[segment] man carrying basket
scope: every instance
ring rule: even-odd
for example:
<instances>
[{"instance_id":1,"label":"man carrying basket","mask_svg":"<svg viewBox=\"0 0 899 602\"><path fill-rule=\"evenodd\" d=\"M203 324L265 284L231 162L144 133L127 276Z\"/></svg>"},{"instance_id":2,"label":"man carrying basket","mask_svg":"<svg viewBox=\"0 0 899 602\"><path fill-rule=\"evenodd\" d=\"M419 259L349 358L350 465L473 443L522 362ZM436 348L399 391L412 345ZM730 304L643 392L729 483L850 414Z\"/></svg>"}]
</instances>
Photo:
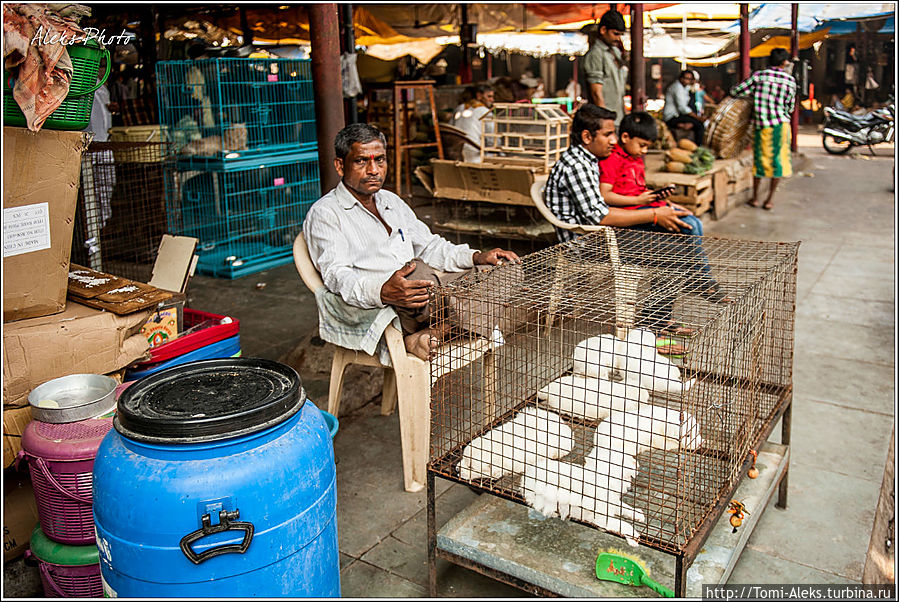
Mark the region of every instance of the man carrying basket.
<instances>
[{"instance_id":1,"label":"man carrying basket","mask_svg":"<svg viewBox=\"0 0 899 602\"><path fill-rule=\"evenodd\" d=\"M758 192L761 178L768 177L772 178L767 198L762 207L767 210L773 209L772 198L781 177L792 176L791 153L791 133L790 122L795 102L797 84L790 72L791 63L788 52L782 48L775 48L770 52L768 68L754 73L732 89L731 96L747 96L752 103L754 132L753 144L754 166L753 197L748 205L758 207Z\"/></svg>"}]
</instances>

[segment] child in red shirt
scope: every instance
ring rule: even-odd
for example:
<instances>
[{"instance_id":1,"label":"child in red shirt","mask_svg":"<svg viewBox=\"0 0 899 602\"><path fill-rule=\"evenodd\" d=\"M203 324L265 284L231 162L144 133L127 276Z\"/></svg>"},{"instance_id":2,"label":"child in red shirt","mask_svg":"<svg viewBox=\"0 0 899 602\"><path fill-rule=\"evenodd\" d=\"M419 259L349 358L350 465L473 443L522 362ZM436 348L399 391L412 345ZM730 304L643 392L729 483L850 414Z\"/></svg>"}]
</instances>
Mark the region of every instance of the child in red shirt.
<instances>
[{"instance_id":1,"label":"child in red shirt","mask_svg":"<svg viewBox=\"0 0 899 602\"><path fill-rule=\"evenodd\" d=\"M657 128L654 118L646 112L636 112L625 115L619 127L619 142L609 157L600 162L600 192L607 205L627 209L638 209L650 207L662 207L670 205L685 210L682 206L664 200L672 193L664 190L657 193L648 189L645 182L645 169L643 157L657 136ZM689 229L681 228L681 234L703 235L701 220L691 214L679 218L689 225Z\"/></svg>"},{"instance_id":2,"label":"child in red shirt","mask_svg":"<svg viewBox=\"0 0 899 602\"><path fill-rule=\"evenodd\" d=\"M602 198L608 205L626 209L640 209L650 207L663 207L667 205L688 211L684 207L665 200L672 193L663 189L657 194L646 187L643 157L658 134L657 126L653 117L645 112L635 112L626 115L621 122L619 128L618 144L610 156L600 162L600 190ZM679 229L681 234L690 235L689 246L696 259L695 268L698 272L689 279L691 284L702 297L714 302L731 302L712 275L708 259L702 247L701 238L703 234L702 222L694 214L679 216L689 227ZM660 232L667 232L660 226L649 223L636 225L630 228Z\"/></svg>"}]
</instances>

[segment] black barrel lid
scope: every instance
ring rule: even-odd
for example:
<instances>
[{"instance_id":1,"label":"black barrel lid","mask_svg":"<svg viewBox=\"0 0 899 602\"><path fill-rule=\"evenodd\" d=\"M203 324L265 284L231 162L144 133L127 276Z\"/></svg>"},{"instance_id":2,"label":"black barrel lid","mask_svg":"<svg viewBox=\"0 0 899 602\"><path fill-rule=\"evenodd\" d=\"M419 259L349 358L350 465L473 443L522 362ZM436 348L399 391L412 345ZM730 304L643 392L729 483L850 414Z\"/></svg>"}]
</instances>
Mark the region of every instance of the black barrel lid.
<instances>
[{"instance_id":1,"label":"black barrel lid","mask_svg":"<svg viewBox=\"0 0 899 602\"><path fill-rule=\"evenodd\" d=\"M258 432L287 420L303 407L306 398L299 376L293 368L278 362L257 358L225 358L195 361L163 370L142 379L125 389L118 401L113 425L120 434L134 440L151 443L193 443L222 440Z\"/></svg>"}]
</instances>

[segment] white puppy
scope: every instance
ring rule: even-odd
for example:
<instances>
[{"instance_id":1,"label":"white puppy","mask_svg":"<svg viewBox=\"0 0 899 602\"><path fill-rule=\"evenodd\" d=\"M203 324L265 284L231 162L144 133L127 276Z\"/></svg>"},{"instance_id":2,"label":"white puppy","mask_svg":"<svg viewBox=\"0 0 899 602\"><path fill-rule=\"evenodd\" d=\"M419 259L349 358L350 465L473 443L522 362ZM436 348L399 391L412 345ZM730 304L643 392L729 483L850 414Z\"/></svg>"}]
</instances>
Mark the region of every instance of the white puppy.
<instances>
[{"instance_id":1,"label":"white puppy","mask_svg":"<svg viewBox=\"0 0 899 602\"><path fill-rule=\"evenodd\" d=\"M558 516L563 519L571 518L591 523L601 528L619 533L625 537L630 545L636 546L638 534L630 523L620 517L645 522L643 513L622 502L619 495L608 496L608 490L595 486L596 473L582 466L556 460L544 460L528 468L523 475L520 488L527 503L546 516Z\"/></svg>"},{"instance_id":2,"label":"white puppy","mask_svg":"<svg viewBox=\"0 0 899 602\"><path fill-rule=\"evenodd\" d=\"M464 449L459 466L459 476L468 480L482 478L497 479L509 473L519 474L538 460L559 458L569 453L573 446L572 431L559 415L541 408L528 407L515 415L513 419L473 439Z\"/></svg>"},{"instance_id":3,"label":"white puppy","mask_svg":"<svg viewBox=\"0 0 899 602\"><path fill-rule=\"evenodd\" d=\"M649 392L637 386L575 374L563 376L549 383L537 392L537 398L545 402L548 407L569 416L591 420L602 420L608 417L612 410L623 410L649 401Z\"/></svg>"},{"instance_id":4,"label":"white puppy","mask_svg":"<svg viewBox=\"0 0 899 602\"><path fill-rule=\"evenodd\" d=\"M625 454L635 456L650 448L669 450L685 449L690 450L700 448L702 441L699 426L693 416L685 412L682 421L678 410L649 405L641 405L636 412L612 412L608 419L599 424L594 435L594 447L612 450L618 450Z\"/></svg>"}]
</instances>

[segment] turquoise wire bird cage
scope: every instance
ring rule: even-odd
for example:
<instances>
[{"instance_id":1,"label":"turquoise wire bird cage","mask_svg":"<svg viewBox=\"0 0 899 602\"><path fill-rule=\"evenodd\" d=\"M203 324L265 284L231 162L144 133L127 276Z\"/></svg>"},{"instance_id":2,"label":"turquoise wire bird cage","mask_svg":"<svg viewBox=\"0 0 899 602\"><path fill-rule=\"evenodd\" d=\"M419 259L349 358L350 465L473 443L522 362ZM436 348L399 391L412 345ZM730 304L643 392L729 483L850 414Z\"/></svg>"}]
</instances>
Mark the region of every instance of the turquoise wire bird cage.
<instances>
[{"instance_id":1,"label":"turquoise wire bird cage","mask_svg":"<svg viewBox=\"0 0 899 602\"><path fill-rule=\"evenodd\" d=\"M253 167L224 170L166 171L166 198L169 230L176 234L195 237L199 240L197 269L201 273L213 276L235 278L292 262L292 246L309 208L320 196L320 189L317 151L313 150L296 155L278 156Z\"/></svg>"},{"instance_id":2,"label":"turquoise wire bird cage","mask_svg":"<svg viewBox=\"0 0 899 602\"><path fill-rule=\"evenodd\" d=\"M279 155L291 154L316 148L316 135L311 67L309 59L212 58L208 59L158 62L156 67L159 116L163 132L163 141L171 145L180 169L221 169L228 165L250 166Z\"/></svg>"}]
</instances>

